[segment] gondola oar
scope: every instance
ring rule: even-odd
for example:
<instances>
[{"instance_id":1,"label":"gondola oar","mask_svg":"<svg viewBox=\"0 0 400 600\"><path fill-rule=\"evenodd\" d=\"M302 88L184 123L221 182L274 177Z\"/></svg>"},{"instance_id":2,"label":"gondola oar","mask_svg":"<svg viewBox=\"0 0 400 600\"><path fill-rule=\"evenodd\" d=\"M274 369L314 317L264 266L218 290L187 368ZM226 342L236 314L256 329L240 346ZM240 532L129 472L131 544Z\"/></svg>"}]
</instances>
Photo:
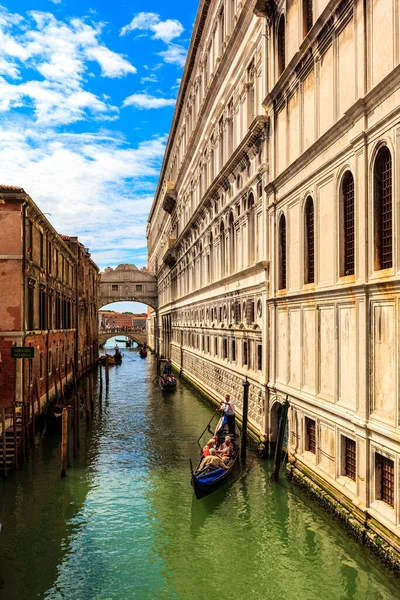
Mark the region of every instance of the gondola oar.
<instances>
[{"instance_id":1,"label":"gondola oar","mask_svg":"<svg viewBox=\"0 0 400 600\"><path fill-rule=\"evenodd\" d=\"M204 434L208 429L211 423L219 409L217 408L211 418L206 427L202 433L199 437L197 441L198 444L201 449L201 445L199 444L200 440Z\"/></svg>"}]
</instances>

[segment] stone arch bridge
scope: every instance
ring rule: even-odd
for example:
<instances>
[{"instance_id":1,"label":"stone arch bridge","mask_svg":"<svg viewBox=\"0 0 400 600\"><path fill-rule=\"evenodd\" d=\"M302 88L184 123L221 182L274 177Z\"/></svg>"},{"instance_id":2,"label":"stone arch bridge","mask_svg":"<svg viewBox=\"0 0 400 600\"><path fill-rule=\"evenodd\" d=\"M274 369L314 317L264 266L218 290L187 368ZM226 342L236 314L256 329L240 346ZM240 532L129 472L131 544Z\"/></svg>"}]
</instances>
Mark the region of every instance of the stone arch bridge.
<instances>
[{"instance_id":1,"label":"stone arch bridge","mask_svg":"<svg viewBox=\"0 0 400 600\"><path fill-rule=\"evenodd\" d=\"M130 301L141 302L157 310L158 308L157 281L155 276L149 273L146 268L139 270L134 264L122 264L114 269L107 267L100 275L100 279L98 291L98 310L108 304L121 301Z\"/></svg>"},{"instance_id":2,"label":"stone arch bridge","mask_svg":"<svg viewBox=\"0 0 400 600\"><path fill-rule=\"evenodd\" d=\"M147 342L147 334L145 333L134 332L117 330L111 330L103 331L103 330L99 332L98 339L99 346L103 346L108 339L115 337L127 337L131 340L135 342L140 346Z\"/></svg>"}]
</instances>

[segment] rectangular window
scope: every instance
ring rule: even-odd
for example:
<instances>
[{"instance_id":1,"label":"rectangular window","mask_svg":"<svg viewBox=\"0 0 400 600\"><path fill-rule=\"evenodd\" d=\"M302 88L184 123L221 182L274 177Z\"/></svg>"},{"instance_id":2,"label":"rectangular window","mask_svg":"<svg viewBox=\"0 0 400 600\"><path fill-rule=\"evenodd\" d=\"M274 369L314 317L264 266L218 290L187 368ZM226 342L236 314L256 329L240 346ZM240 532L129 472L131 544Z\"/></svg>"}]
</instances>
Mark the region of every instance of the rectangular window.
<instances>
[{"instance_id":1,"label":"rectangular window","mask_svg":"<svg viewBox=\"0 0 400 600\"><path fill-rule=\"evenodd\" d=\"M50 350L48 354L48 371L50 375L52 372L52 366L53 368L52 361L52 351Z\"/></svg>"},{"instance_id":2,"label":"rectangular window","mask_svg":"<svg viewBox=\"0 0 400 600\"><path fill-rule=\"evenodd\" d=\"M112 284L111 289L112 287L112 291L118 291L118 285L116 284Z\"/></svg>"},{"instance_id":3,"label":"rectangular window","mask_svg":"<svg viewBox=\"0 0 400 600\"><path fill-rule=\"evenodd\" d=\"M216 336L215 340L214 349L214 355L217 356L218 354L218 339Z\"/></svg>"},{"instance_id":4,"label":"rectangular window","mask_svg":"<svg viewBox=\"0 0 400 600\"><path fill-rule=\"evenodd\" d=\"M243 342L243 365L247 365L248 363L248 346L247 342Z\"/></svg>"},{"instance_id":5,"label":"rectangular window","mask_svg":"<svg viewBox=\"0 0 400 600\"><path fill-rule=\"evenodd\" d=\"M259 344L257 347L257 367L259 371L262 371L262 345Z\"/></svg>"},{"instance_id":6,"label":"rectangular window","mask_svg":"<svg viewBox=\"0 0 400 600\"><path fill-rule=\"evenodd\" d=\"M135 286L136 292L142 292L143 290L143 285L137 285Z\"/></svg>"},{"instance_id":7,"label":"rectangular window","mask_svg":"<svg viewBox=\"0 0 400 600\"><path fill-rule=\"evenodd\" d=\"M227 345L227 339L224 338L223 341L223 358L226 359L228 354Z\"/></svg>"},{"instance_id":8,"label":"rectangular window","mask_svg":"<svg viewBox=\"0 0 400 600\"><path fill-rule=\"evenodd\" d=\"M378 499L388 504L389 506L394 507L394 461L378 453L375 454L376 484L376 490Z\"/></svg>"},{"instance_id":9,"label":"rectangular window","mask_svg":"<svg viewBox=\"0 0 400 600\"><path fill-rule=\"evenodd\" d=\"M236 360L236 344L235 340L232 340L231 345L231 358L232 362L235 362Z\"/></svg>"},{"instance_id":10,"label":"rectangular window","mask_svg":"<svg viewBox=\"0 0 400 600\"><path fill-rule=\"evenodd\" d=\"M39 329L43 331L43 330L47 329L46 318L46 305L47 301L46 294L44 290L40 290L39 295Z\"/></svg>"},{"instance_id":11,"label":"rectangular window","mask_svg":"<svg viewBox=\"0 0 400 600\"><path fill-rule=\"evenodd\" d=\"M28 290L28 296L27 317L27 329L31 332L34 328L34 287L29 285Z\"/></svg>"},{"instance_id":12,"label":"rectangular window","mask_svg":"<svg viewBox=\"0 0 400 600\"><path fill-rule=\"evenodd\" d=\"M345 440L345 475L354 481L356 481L356 442L353 440L346 437Z\"/></svg>"},{"instance_id":13,"label":"rectangular window","mask_svg":"<svg viewBox=\"0 0 400 600\"><path fill-rule=\"evenodd\" d=\"M40 232L40 267L43 268L44 266L44 237L42 232Z\"/></svg>"},{"instance_id":14,"label":"rectangular window","mask_svg":"<svg viewBox=\"0 0 400 600\"><path fill-rule=\"evenodd\" d=\"M207 353L210 353L210 338L211 337L207 336Z\"/></svg>"},{"instance_id":15,"label":"rectangular window","mask_svg":"<svg viewBox=\"0 0 400 600\"><path fill-rule=\"evenodd\" d=\"M316 453L316 435L315 420L305 417L306 441L305 449L310 452L314 454Z\"/></svg>"}]
</instances>

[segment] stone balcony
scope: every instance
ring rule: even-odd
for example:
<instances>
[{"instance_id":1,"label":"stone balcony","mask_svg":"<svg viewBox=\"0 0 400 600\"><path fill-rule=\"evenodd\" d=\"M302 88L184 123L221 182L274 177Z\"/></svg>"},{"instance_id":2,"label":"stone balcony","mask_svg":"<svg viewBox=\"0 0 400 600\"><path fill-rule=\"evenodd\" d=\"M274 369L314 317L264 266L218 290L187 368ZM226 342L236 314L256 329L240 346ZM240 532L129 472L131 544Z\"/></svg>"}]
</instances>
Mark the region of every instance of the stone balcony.
<instances>
[{"instance_id":1,"label":"stone balcony","mask_svg":"<svg viewBox=\"0 0 400 600\"><path fill-rule=\"evenodd\" d=\"M176 193L175 182L168 181L166 185L166 189L162 205L163 209L170 214L174 211L176 205L177 197L176 199L177 194Z\"/></svg>"},{"instance_id":2,"label":"stone balcony","mask_svg":"<svg viewBox=\"0 0 400 600\"><path fill-rule=\"evenodd\" d=\"M162 257L163 262L170 268L174 266L177 260L178 255L177 250L175 247L176 238L170 238L165 245Z\"/></svg>"}]
</instances>

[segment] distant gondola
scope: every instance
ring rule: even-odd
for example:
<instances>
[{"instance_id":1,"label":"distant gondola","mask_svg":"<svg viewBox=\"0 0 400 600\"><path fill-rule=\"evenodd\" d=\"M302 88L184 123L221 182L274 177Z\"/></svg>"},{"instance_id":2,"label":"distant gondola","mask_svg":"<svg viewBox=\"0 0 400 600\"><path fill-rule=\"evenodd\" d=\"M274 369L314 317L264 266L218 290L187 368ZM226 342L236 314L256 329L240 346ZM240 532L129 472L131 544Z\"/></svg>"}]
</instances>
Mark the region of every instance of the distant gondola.
<instances>
[{"instance_id":1,"label":"distant gondola","mask_svg":"<svg viewBox=\"0 0 400 600\"><path fill-rule=\"evenodd\" d=\"M203 457L202 451L200 460L194 472L191 461L190 460L191 474L191 484L194 489L195 494L198 499L203 497L215 491L223 483L232 476L236 464L238 460L240 447L240 433L236 424L235 427L235 435L230 434L234 447L234 451L232 456L227 464L227 468L216 468L209 466L199 470ZM221 444L228 432L228 426L225 422L225 416L220 418L214 433L217 437Z\"/></svg>"},{"instance_id":2,"label":"distant gondola","mask_svg":"<svg viewBox=\"0 0 400 600\"><path fill-rule=\"evenodd\" d=\"M117 351L116 351L114 355L114 360L115 364L121 364L122 362L123 354L121 352Z\"/></svg>"},{"instance_id":3,"label":"distant gondola","mask_svg":"<svg viewBox=\"0 0 400 600\"><path fill-rule=\"evenodd\" d=\"M147 357L147 350L145 348L141 348L139 352L140 357L143 358Z\"/></svg>"},{"instance_id":4,"label":"distant gondola","mask_svg":"<svg viewBox=\"0 0 400 600\"><path fill-rule=\"evenodd\" d=\"M108 365L111 366L115 364L115 357L109 354L104 354L99 357L99 361L100 361L102 365L105 365L107 361L107 356L108 358Z\"/></svg>"}]
</instances>

